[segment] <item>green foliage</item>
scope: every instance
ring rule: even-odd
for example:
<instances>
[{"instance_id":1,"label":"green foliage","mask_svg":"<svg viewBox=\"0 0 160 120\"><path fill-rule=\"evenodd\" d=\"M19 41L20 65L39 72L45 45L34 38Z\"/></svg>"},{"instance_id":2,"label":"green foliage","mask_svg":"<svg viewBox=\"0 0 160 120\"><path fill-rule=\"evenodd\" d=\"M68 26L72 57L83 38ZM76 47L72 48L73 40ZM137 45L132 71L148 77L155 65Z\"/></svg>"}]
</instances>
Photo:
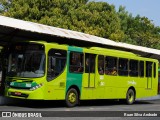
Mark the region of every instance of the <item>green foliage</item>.
<instances>
[{"instance_id":1,"label":"green foliage","mask_svg":"<svg viewBox=\"0 0 160 120\"><path fill-rule=\"evenodd\" d=\"M12 17L19 19L35 22L48 25L82 32L118 41L139 45L144 46L160 49L160 27L156 27L147 17L142 17L138 15L134 17L125 10L125 7L121 6L119 7L119 11L116 12L115 7L105 2L89 2L89 0L0 0L0 14L7 16Z\"/></svg>"},{"instance_id":2,"label":"green foliage","mask_svg":"<svg viewBox=\"0 0 160 120\"><path fill-rule=\"evenodd\" d=\"M68 29L71 29L98 36L106 38L112 38L115 40L119 41L121 40L121 36L123 36L123 32L121 32L120 27L120 21L118 17L114 8L114 6L110 6L109 4L102 2L97 2L99 3L94 2L90 2L80 7L73 11L69 11L68 14L70 17L71 25L75 26L71 28Z\"/></svg>"},{"instance_id":3,"label":"green foliage","mask_svg":"<svg viewBox=\"0 0 160 120\"><path fill-rule=\"evenodd\" d=\"M10 7L11 0L0 0L0 14L3 13L9 9Z\"/></svg>"},{"instance_id":4,"label":"green foliage","mask_svg":"<svg viewBox=\"0 0 160 120\"><path fill-rule=\"evenodd\" d=\"M155 48L160 49L160 27L156 27L152 22L151 20L150 20L146 17L142 17L138 15L135 17L131 17L133 16L126 11L125 12L125 7L120 6L119 9L120 10L116 13L118 14L120 19L121 19L121 28L123 32L124 30L125 35L124 39L122 41L124 42L133 44L143 46Z\"/></svg>"}]
</instances>

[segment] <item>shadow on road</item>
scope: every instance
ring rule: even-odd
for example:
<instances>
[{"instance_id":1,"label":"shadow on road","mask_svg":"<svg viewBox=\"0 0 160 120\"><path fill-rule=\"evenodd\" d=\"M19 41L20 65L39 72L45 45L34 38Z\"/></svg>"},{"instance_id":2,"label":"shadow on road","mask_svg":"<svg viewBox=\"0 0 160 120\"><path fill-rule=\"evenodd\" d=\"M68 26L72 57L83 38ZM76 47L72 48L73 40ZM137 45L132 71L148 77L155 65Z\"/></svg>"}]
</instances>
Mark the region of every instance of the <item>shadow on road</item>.
<instances>
[{"instance_id":1,"label":"shadow on road","mask_svg":"<svg viewBox=\"0 0 160 120\"><path fill-rule=\"evenodd\" d=\"M8 100L9 102L3 105L12 106L24 107L31 108L57 108L66 107L65 105L65 101L49 101L37 100L39 101L35 100L24 100L16 99L8 98ZM121 105L125 105L127 104L123 101L115 100L84 100L86 101L81 101L79 106L81 107L90 106L108 106ZM151 101L137 101L133 104L155 104Z\"/></svg>"},{"instance_id":2,"label":"shadow on road","mask_svg":"<svg viewBox=\"0 0 160 120\"><path fill-rule=\"evenodd\" d=\"M80 102L83 103L80 105L89 106L102 106L106 105L107 106L122 105L127 105L125 101L123 100L94 100L92 101L84 101ZM137 101L133 104L152 104L152 102L150 101Z\"/></svg>"}]
</instances>

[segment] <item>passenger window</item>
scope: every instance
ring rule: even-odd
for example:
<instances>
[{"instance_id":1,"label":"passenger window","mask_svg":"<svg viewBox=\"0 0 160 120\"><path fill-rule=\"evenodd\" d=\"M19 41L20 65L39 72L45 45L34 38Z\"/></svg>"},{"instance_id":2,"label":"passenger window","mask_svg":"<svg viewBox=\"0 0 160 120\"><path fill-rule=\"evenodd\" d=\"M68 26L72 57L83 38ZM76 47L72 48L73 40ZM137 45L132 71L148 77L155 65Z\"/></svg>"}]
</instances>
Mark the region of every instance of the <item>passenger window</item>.
<instances>
[{"instance_id":1,"label":"passenger window","mask_svg":"<svg viewBox=\"0 0 160 120\"><path fill-rule=\"evenodd\" d=\"M104 56L100 55L98 57L98 71L100 75L103 75L104 73Z\"/></svg>"},{"instance_id":2,"label":"passenger window","mask_svg":"<svg viewBox=\"0 0 160 120\"><path fill-rule=\"evenodd\" d=\"M108 75L117 75L117 58L115 57L106 57L105 62L105 74Z\"/></svg>"},{"instance_id":3,"label":"passenger window","mask_svg":"<svg viewBox=\"0 0 160 120\"><path fill-rule=\"evenodd\" d=\"M121 59L119 59L118 70L118 74L121 76L128 76L128 59L119 58Z\"/></svg>"},{"instance_id":4,"label":"passenger window","mask_svg":"<svg viewBox=\"0 0 160 120\"><path fill-rule=\"evenodd\" d=\"M140 61L139 64L139 75L140 77L144 77L144 61Z\"/></svg>"},{"instance_id":5,"label":"passenger window","mask_svg":"<svg viewBox=\"0 0 160 120\"><path fill-rule=\"evenodd\" d=\"M138 75L138 61L134 60L130 60L129 65L129 75L135 77L139 76Z\"/></svg>"},{"instance_id":6,"label":"passenger window","mask_svg":"<svg viewBox=\"0 0 160 120\"><path fill-rule=\"evenodd\" d=\"M150 62L147 61L146 64L146 77L152 77L152 64L154 63Z\"/></svg>"},{"instance_id":7,"label":"passenger window","mask_svg":"<svg viewBox=\"0 0 160 120\"><path fill-rule=\"evenodd\" d=\"M70 55L70 72L78 73L82 73L83 71L83 54L81 53L75 52L71 52Z\"/></svg>"},{"instance_id":8,"label":"passenger window","mask_svg":"<svg viewBox=\"0 0 160 120\"><path fill-rule=\"evenodd\" d=\"M155 78L157 73L156 72L156 63L154 63L154 78Z\"/></svg>"},{"instance_id":9,"label":"passenger window","mask_svg":"<svg viewBox=\"0 0 160 120\"><path fill-rule=\"evenodd\" d=\"M53 79L62 73L66 65L66 61L67 53L65 50L61 50L51 49L48 53L48 65L47 80L49 81Z\"/></svg>"},{"instance_id":10,"label":"passenger window","mask_svg":"<svg viewBox=\"0 0 160 120\"><path fill-rule=\"evenodd\" d=\"M94 54L90 54L86 53L85 56L85 73L95 73L95 61L96 55Z\"/></svg>"}]
</instances>

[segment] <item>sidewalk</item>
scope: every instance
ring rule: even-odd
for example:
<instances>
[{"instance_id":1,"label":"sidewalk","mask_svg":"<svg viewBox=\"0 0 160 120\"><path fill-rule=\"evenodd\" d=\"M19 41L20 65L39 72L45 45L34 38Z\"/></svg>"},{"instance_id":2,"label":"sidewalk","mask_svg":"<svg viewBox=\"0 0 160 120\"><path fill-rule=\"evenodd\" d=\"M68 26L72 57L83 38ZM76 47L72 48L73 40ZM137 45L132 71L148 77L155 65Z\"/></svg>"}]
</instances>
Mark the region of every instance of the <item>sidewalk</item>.
<instances>
[{"instance_id":1,"label":"sidewalk","mask_svg":"<svg viewBox=\"0 0 160 120\"><path fill-rule=\"evenodd\" d=\"M159 95L153 97L141 98L135 100L160 100L160 93Z\"/></svg>"}]
</instances>

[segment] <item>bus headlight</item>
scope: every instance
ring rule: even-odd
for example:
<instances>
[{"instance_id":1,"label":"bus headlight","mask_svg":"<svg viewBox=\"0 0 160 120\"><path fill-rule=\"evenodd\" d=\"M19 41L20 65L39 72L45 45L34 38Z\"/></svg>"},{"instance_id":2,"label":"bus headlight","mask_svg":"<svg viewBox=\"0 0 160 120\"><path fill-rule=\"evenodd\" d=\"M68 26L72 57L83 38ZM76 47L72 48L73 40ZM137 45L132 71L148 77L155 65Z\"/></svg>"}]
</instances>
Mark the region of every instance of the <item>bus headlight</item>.
<instances>
[{"instance_id":1,"label":"bus headlight","mask_svg":"<svg viewBox=\"0 0 160 120\"><path fill-rule=\"evenodd\" d=\"M43 86L43 84L41 83L29 89L32 91L37 89Z\"/></svg>"}]
</instances>

